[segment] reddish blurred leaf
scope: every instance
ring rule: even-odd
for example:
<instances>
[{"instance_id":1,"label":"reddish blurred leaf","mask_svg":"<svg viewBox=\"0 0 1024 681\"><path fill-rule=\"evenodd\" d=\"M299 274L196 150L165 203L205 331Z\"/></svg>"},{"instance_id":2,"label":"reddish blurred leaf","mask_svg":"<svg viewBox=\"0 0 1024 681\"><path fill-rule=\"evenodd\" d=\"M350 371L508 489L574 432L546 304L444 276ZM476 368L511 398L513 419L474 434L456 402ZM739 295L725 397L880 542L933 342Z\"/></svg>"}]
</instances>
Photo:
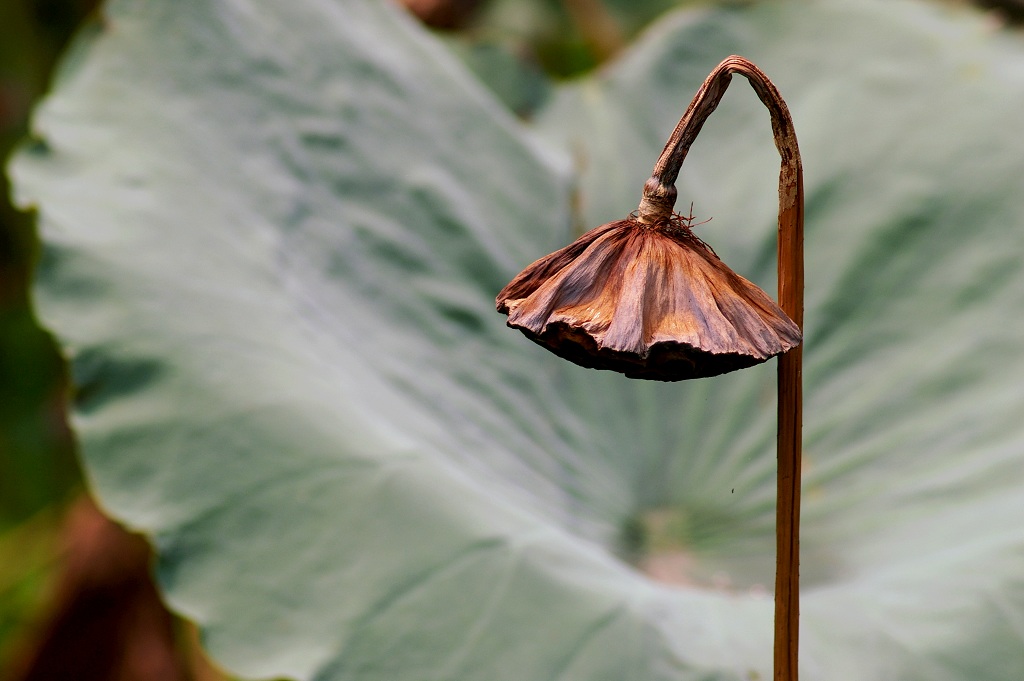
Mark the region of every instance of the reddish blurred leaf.
<instances>
[{"instance_id":1,"label":"reddish blurred leaf","mask_svg":"<svg viewBox=\"0 0 1024 681\"><path fill-rule=\"evenodd\" d=\"M69 511L64 530L65 564L50 615L36 637L28 643L10 677L10 681L58 681L64 679L82 681L185 681L194 678L177 644L173 617L163 606L151 577L149 546L142 537L129 533L105 517L88 498L83 497Z\"/></svg>"}]
</instances>

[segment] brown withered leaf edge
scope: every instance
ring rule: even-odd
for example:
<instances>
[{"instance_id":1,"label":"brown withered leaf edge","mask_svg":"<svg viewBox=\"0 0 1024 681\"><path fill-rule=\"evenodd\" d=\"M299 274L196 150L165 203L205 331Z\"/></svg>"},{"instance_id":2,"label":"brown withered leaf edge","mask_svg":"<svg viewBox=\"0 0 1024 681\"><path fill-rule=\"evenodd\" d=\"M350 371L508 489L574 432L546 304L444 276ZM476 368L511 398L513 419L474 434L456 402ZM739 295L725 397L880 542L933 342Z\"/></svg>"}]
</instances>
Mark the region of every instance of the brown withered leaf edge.
<instances>
[{"instance_id":1,"label":"brown withered leaf edge","mask_svg":"<svg viewBox=\"0 0 1024 681\"><path fill-rule=\"evenodd\" d=\"M629 377L667 381L708 377L759 364L800 344L801 330L765 292L727 267L708 246L691 232L689 219L676 215L656 226L639 222L635 217L605 224L588 232L569 245L529 265L496 296L497 310L508 315L508 324L557 355L583 367L618 371Z\"/></svg>"}]
</instances>

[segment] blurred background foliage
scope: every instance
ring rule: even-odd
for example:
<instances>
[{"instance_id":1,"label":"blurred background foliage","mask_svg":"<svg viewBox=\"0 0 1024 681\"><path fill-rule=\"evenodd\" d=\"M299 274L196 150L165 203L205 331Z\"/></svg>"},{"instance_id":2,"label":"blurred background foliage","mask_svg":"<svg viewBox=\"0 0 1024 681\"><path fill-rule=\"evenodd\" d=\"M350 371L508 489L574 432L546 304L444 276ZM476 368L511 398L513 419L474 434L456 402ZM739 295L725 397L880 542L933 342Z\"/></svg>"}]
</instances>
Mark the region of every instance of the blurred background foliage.
<instances>
[{"instance_id":1,"label":"blurred background foliage","mask_svg":"<svg viewBox=\"0 0 1024 681\"><path fill-rule=\"evenodd\" d=\"M22 633L38 623L52 589L53 578L58 568L58 531L66 502L79 484L80 477L61 404L64 387L63 367L52 339L36 324L31 311L28 290L37 247L31 216L15 211L7 199L9 192L7 176L0 178L4 198L0 203L0 670L7 668ZM96 0L8 0L0 4L0 155L5 159L24 134L32 104L42 95L60 52L79 23L94 7Z\"/></svg>"},{"instance_id":2,"label":"blurred background foliage","mask_svg":"<svg viewBox=\"0 0 1024 681\"><path fill-rule=\"evenodd\" d=\"M0 206L0 406L0 528L6 530L50 505L55 498L65 497L78 478L69 434L63 423L60 404L63 382L62 366L52 341L32 320L28 291L31 269L37 246L30 216L17 212L6 199L9 191L6 175L2 178L5 199ZM92 8L96 0L21 0L0 4L0 25L4 34L0 40L0 153L5 158L25 134L30 107L43 93L57 57L77 25Z\"/></svg>"},{"instance_id":3,"label":"blurred background foliage","mask_svg":"<svg viewBox=\"0 0 1024 681\"><path fill-rule=\"evenodd\" d=\"M63 362L51 337L35 321L31 305L31 277L39 246L31 217L10 206L7 176L0 175L3 198L0 202L0 679L105 678L223 679L198 658L197 645L188 628L164 615L153 615L156 628L166 632L173 659L157 674L131 676L98 664L90 677L39 662L58 646L64 655L74 655L76 648L68 640L56 641L70 620L72 637L89 629L113 640L120 625L112 608L135 609L133 616L159 602L148 578L148 561L141 541L119 530L101 527L103 518L85 500L73 438L65 422L64 399L67 388ZM543 99L550 83L586 72L615 57L651 20L672 7L703 4L749 4L738 0L504 0L402 0L405 5L444 40L514 112L526 119ZM45 92L57 60L78 26L98 11L99 0L3 0L0 4L0 158L5 159L28 134L31 107ZM104 579L132 595L120 601L101 591L106 616L90 623L70 610L84 601L81 591ZM975 0L995 21L1014 31L1024 20L1024 0ZM121 640L106 650L94 640L79 649L80 655L125 655L130 646Z\"/></svg>"}]
</instances>

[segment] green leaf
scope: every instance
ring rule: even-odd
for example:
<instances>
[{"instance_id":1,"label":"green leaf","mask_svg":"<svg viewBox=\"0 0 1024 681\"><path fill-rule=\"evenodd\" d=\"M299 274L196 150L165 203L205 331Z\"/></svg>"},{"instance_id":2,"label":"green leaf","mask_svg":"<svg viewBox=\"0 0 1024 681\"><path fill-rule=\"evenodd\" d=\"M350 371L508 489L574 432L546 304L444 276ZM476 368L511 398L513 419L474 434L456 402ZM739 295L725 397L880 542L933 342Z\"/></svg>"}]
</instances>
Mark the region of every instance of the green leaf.
<instances>
[{"instance_id":1,"label":"green leaf","mask_svg":"<svg viewBox=\"0 0 1024 681\"><path fill-rule=\"evenodd\" d=\"M655 26L618 64L559 91L534 128L521 125L441 46L390 5L373 1L120 0L79 40L35 125L40 142L25 148L12 166L21 203L37 205L46 246L36 296L40 314L73 360L77 431L91 484L108 511L155 538L159 577L171 606L200 623L213 656L240 676L396 681L434 679L755 679L771 674L774 479L772 367L681 385L651 385L562 363L508 329L493 309L493 295L520 267L570 241L574 227L622 217L633 209L661 146L704 74L730 52L751 57L775 80L793 112L804 155L808 190L805 476L801 666L805 679L1007 679L1024 665L1024 525L1021 521L1024 269L1016 236L1024 215L1018 196L1024 156L1016 130L1024 98L1024 50L1018 40L990 32L978 18L907 2L762 3L747 8L674 14ZM767 116L744 83L736 81L697 142L680 178L680 207L714 219L699 232L733 268L772 290L776 163Z\"/></svg>"}]
</instances>

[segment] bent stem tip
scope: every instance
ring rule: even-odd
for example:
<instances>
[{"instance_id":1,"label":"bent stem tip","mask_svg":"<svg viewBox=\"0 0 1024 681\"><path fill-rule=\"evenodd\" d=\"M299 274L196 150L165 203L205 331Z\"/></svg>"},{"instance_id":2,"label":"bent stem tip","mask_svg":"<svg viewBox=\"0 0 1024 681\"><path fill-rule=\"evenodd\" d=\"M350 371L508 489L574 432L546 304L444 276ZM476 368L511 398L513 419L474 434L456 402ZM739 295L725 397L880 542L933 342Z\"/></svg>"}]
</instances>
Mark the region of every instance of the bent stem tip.
<instances>
[{"instance_id":1,"label":"bent stem tip","mask_svg":"<svg viewBox=\"0 0 1024 681\"><path fill-rule=\"evenodd\" d=\"M802 329L804 280L803 255L803 216L804 212L802 164L791 115L778 90L765 73L747 59L734 55L722 61L707 77L674 130L645 185L637 219L643 224L658 225L670 220L676 199L675 182L684 159L704 123L721 101L733 74L740 74L746 78L770 113L775 144L780 155L778 235L778 295L780 308ZM797 681L799 602L799 531L802 428L802 346L797 346L778 358L778 428L777 432L778 486L776 533L777 547L775 615L774 681Z\"/></svg>"}]
</instances>

